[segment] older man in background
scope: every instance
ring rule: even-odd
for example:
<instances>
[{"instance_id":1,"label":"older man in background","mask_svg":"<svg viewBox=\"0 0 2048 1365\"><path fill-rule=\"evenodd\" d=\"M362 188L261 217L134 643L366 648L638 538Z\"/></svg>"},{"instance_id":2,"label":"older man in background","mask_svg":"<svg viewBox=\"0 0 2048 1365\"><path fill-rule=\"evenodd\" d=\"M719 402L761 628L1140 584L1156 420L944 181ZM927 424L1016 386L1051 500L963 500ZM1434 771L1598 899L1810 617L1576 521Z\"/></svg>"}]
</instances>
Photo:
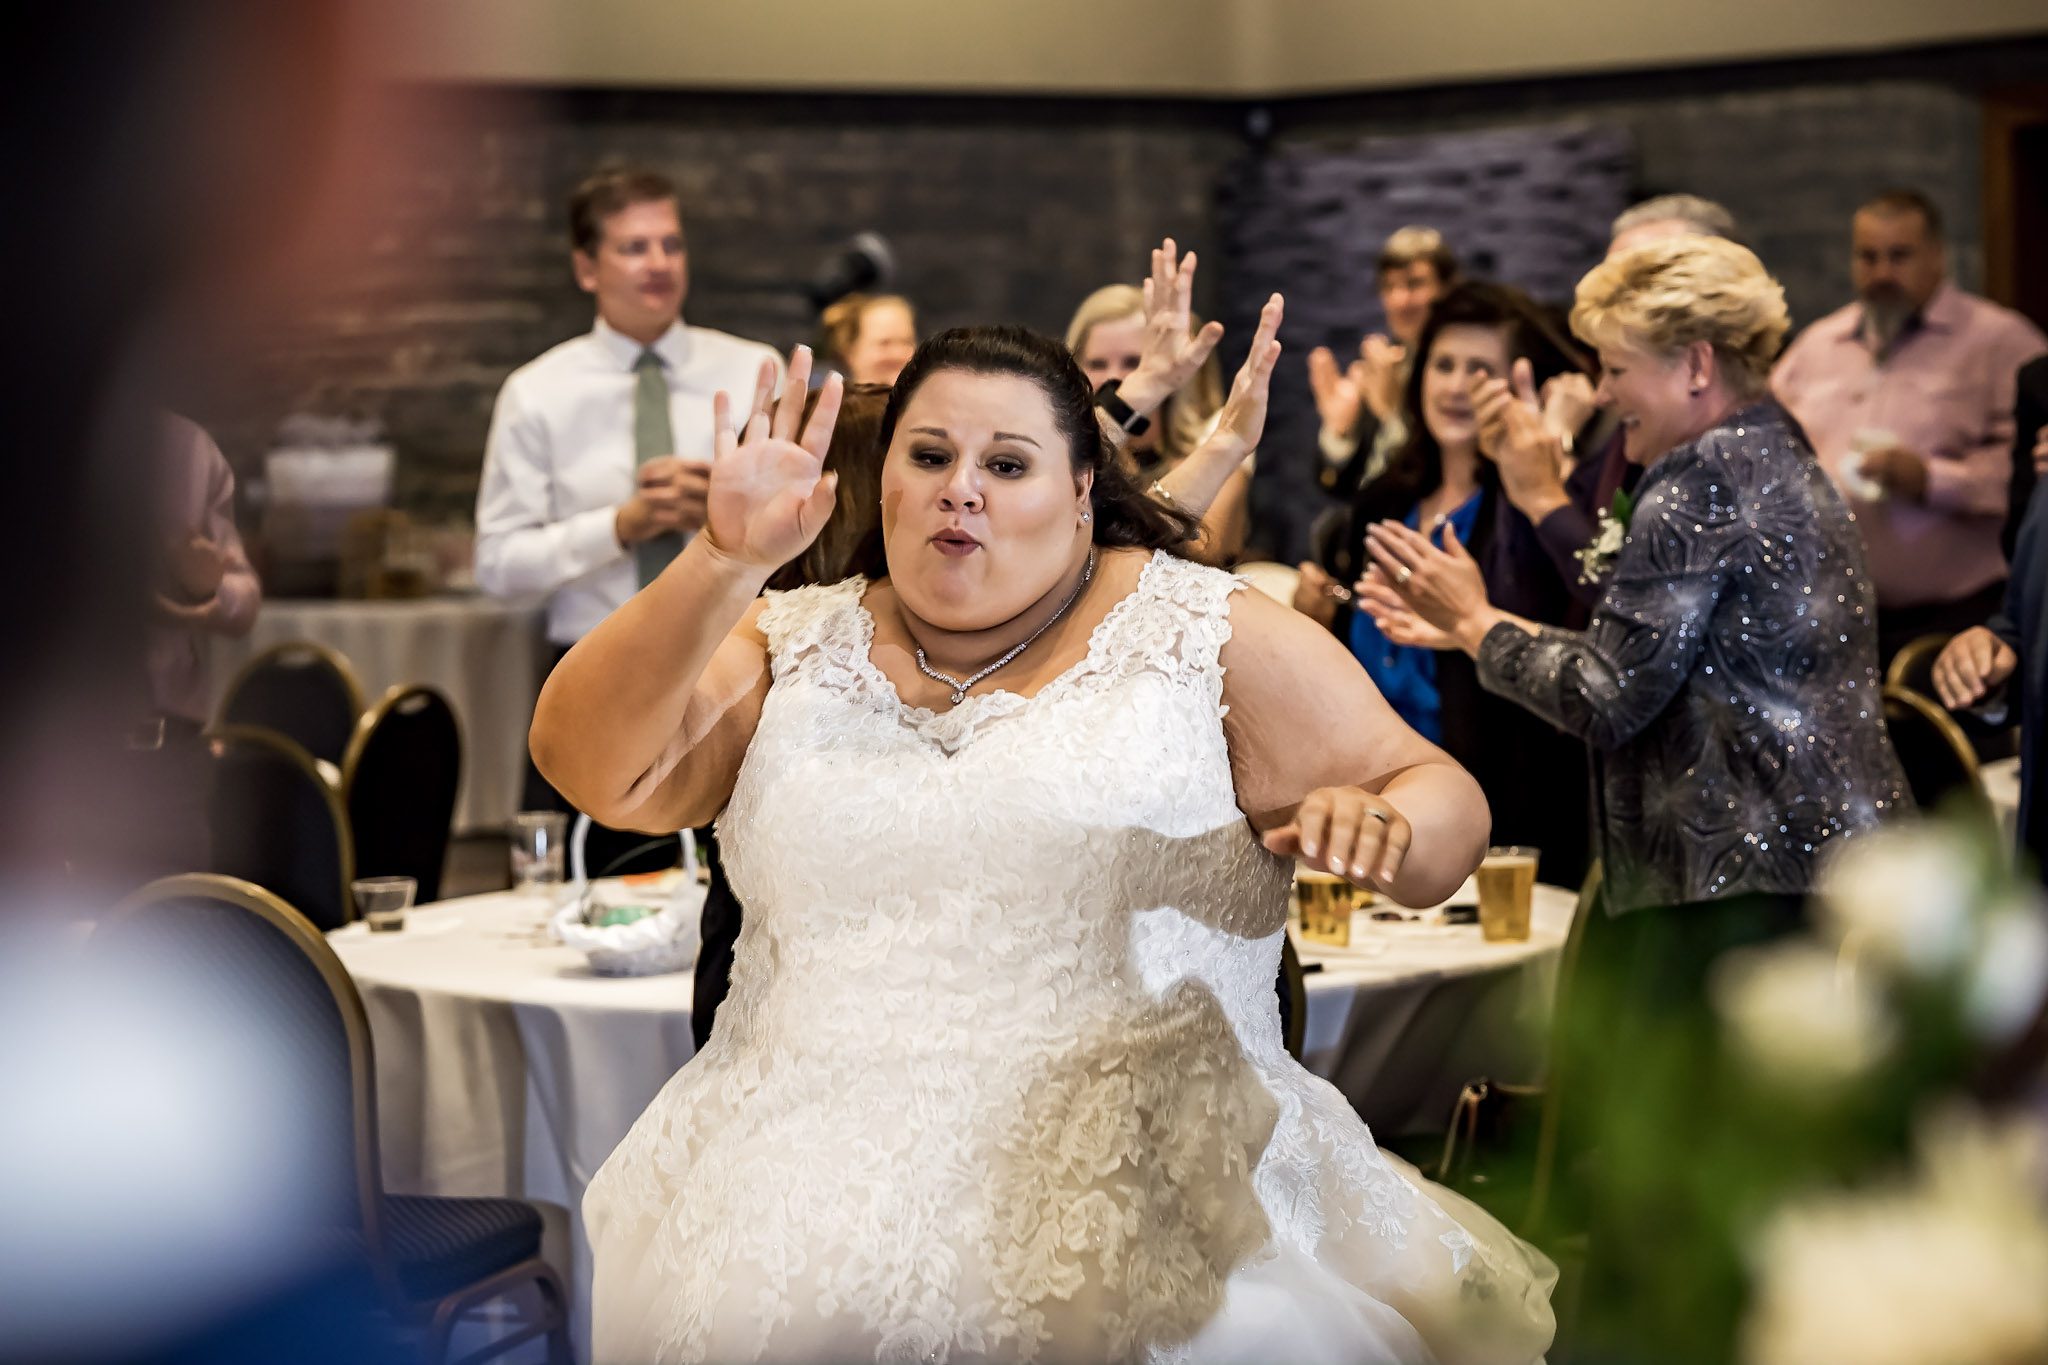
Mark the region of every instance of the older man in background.
<instances>
[{"instance_id":1,"label":"older man in background","mask_svg":"<svg viewBox=\"0 0 2048 1365\"><path fill-rule=\"evenodd\" d=\"M2048 337L2019 314L1959 289L1949 279L1940 215L1930 200L1914 190L1891 190L1869 199L1853 216L1851 273L1858 300L1812 324L1788 349L1773 374L1773 391L1805 429L1824 468L1852 500L1878 598L1880 655L1885 662L1918 635L1957 631L1983 621L2000 607L2007 570L1999 539L2008 511L2016 375L2022 365L2048 348Z\"/></svg>"}]
</instances>

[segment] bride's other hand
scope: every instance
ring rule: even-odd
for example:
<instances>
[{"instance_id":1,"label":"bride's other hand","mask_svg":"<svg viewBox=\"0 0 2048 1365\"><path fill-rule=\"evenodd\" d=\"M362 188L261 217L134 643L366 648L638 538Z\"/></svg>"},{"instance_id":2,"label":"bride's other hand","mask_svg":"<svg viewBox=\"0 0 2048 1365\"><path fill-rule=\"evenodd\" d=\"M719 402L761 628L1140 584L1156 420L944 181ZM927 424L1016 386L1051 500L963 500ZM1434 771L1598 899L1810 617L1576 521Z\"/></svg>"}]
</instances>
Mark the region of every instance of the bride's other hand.
<instances>
[{"instance_id":1,"label":"bride's other hand","mask_svg":"<svg viewBox=\"0 0 2048 1365\"><path fill-rule=\"evenodd\" d=\"M1294 857L1375 892L1388 892L1398 874L1413 837L1408 820L1387 800L1356 786L1318 788L1307 794L1288 823L1267 831L1261 838L1266 848L1277 855Z\"/></svg>"},{"instance_id":2,"label":"bride's other hand","mask_svg":"<svg viewBox=\"0 0 2048 1365\"><path fill-rule=\"evenodd\" d=\"M773 366L766 361L744 431L736 432L731 419L731 399L723 390L714 396L715 456L709 483L705 534L712 547L729 560L771 572L804 551L816 537L834 508L837 476L822 470L844 389L839 375L831 375L821 388L809 420L803 420L812 360L809 348L800 346L792 355L780 398L769 412L761 385L771 382Z\"/></svg>"}]
</instances>

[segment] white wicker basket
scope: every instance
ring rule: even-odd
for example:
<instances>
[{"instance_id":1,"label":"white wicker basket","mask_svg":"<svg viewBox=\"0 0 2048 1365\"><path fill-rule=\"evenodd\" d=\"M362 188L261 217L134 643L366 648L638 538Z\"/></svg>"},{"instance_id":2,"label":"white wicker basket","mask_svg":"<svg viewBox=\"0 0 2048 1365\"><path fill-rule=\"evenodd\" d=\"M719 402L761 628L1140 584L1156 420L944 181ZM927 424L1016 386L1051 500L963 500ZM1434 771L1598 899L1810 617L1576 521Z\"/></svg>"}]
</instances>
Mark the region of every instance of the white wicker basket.
<instances>
[{"instance_id":1,"label":"white wicker basket","mask_svg":"<svg viewBox=\"0 0 2048 1365\"><path fill-rule=\"evenodd\" d=\"M563 943L584 953L593 971L600 975L621 976L653 975L682 970L694 964L701 945L701 913L707 890L697 883L697 862L694 841L689 831L683 831L684 875L657 913L628 924L596 927L583 921L591 890L584 863L584 844L590 822L588 816L579 816L570 840L573 896L551 921L554 934Z\"/></svg>"}]
</instances>

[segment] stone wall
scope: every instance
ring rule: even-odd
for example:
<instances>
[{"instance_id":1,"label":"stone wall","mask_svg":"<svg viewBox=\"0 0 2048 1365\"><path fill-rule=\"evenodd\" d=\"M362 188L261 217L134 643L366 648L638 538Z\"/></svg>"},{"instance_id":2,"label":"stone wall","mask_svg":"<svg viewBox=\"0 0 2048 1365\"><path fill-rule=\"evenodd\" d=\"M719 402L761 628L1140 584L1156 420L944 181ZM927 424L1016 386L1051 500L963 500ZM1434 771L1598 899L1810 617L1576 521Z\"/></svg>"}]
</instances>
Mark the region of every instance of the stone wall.
<instances>
[{"instance_id":1,"label":"stone wall","mask_svg":"<svg viewBox=\"0 0 2048 1365\"><path fill-rule=\"evenodd\" d=\"M322 285L314 303L274 322L234 394L192 405L246 474L287 411L354 412L382 419L401 453L400 503L433 516L467 510L494 394L509 369L588 325L589 305L570 280L560 218L563 195L590 166L610 156L649 160L683 183L693 278L689 318L786 347L811 335L801 286L836 244L863 228L886 234L903 264L898 285L922 304L927 327L1005 319L1057 331L1083 293L1110 279L1137 277L1148 246L1169 231L1205 251L1202 306L1212 311L1223 292L1263 288L1264 263L1220 256L1219 206L1268 156L1449 131L1577 124L1632 148L1631 193L1689 189L1727 202L1788 289L1797 319L1807 321L1846 298L1846 215L1860 196L1885 183L1919 184L1949 212L1959 278L1978 281L1981 92L1993 84L2048 80L2048 42L1989 49L1288 101L1264 106L1229 102L686 95L654 92L533 92L447 87L409 91L404 170L379 196L361 267ZM1299 506L1307 450L1268 449L1261 467L1261 504ZM1295 516L1268 517L1267 548L1286 557L1300 550ZM1283 407L1307 401L1298 374L1282 383Z\"/></svg>"}]
</instances>

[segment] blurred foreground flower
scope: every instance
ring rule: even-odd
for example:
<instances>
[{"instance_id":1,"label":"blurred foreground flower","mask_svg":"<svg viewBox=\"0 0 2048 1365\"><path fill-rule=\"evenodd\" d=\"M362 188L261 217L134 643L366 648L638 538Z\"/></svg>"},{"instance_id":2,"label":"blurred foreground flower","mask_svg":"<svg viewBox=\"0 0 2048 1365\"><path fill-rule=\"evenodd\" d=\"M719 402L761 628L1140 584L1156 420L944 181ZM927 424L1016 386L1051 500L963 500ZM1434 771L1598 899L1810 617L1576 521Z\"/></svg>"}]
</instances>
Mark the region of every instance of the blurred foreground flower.
<instances>
[{"instance_id":1,"label":"blurred foreground flower","mask_svg":"<svg viewBox=\"0 0 2048 1365\"><path fill-rule=\"evenodd\" d=\"M1984 872L1973 845L1949 827L1927 822L1896 826L1856 839L1825 865L1817 886L1816 919L1842 942L1879 963L1923 978L1952 970L1962 961L1970 946L1973 908L1980 903Z\"/></svg>"},{"instance_id":2,"label":"blurred foreground flower","mask_svg":"<svg viewBox=\"0 0 2048 1365\"><path fill-rule=\"evenodd\" d=\"M1841 1084L1867 1074L1892 1048L1897 1031L1883 999L1866 977L1829 948L1807 941L1791 941L1780 946L1741 950L1724 955L1710 978L1710 995L1738 1052L1772 1081L1788 1086Z\"/></svg>"},{"instance_id":3,"label":"blurred foreground flower","mask_svg":"<svg viewBox=\"0 0 2048 1365\"><path fill-rule=\"evenodd\" d=\"M1744 1327L1744 1361L1758 1365L2048 1365L2048 1133L2024 1119L1996 1124L1974 1113L1949 1111L1922 1133L1920 1165L1909 1183L1879 1191L1811 1196L1784 1204L1767 1222L1754 1244L1754 1296Z\"/></svg>"},{"instance_id":4,"label":"blurred foreground flower","mask_svg":"<svg viewBox=\"0 0 2048 1365\"><path fill-rule=\"evenodd\" d=\"M2048 993L2048 909L2037 896L2028 895L2001 902L1985 914L1965 986L1964 1009L1969 1022L1979 1035L1995 1042L2008 1042L2036 1018Z\"/></svg>"},{"instance_id":5,"label":"blurred foreground flower","mask_svg":"<svg viewBox=\"0 0 2048 1365\"><path fill-rule=\"evenodd\" d=\"M1893 827L1846 846L1824 869L1815 904L1816 920L1849 959L1891 972L1915 989L1946 993L1956 1017L1976 1038L1996 1045L2009 1042L2039 1015L2048 992L2048 907L2036 886L2014 884L2004 855L1957 824L1931 821Z\"/></svg>"}]
</instances>

